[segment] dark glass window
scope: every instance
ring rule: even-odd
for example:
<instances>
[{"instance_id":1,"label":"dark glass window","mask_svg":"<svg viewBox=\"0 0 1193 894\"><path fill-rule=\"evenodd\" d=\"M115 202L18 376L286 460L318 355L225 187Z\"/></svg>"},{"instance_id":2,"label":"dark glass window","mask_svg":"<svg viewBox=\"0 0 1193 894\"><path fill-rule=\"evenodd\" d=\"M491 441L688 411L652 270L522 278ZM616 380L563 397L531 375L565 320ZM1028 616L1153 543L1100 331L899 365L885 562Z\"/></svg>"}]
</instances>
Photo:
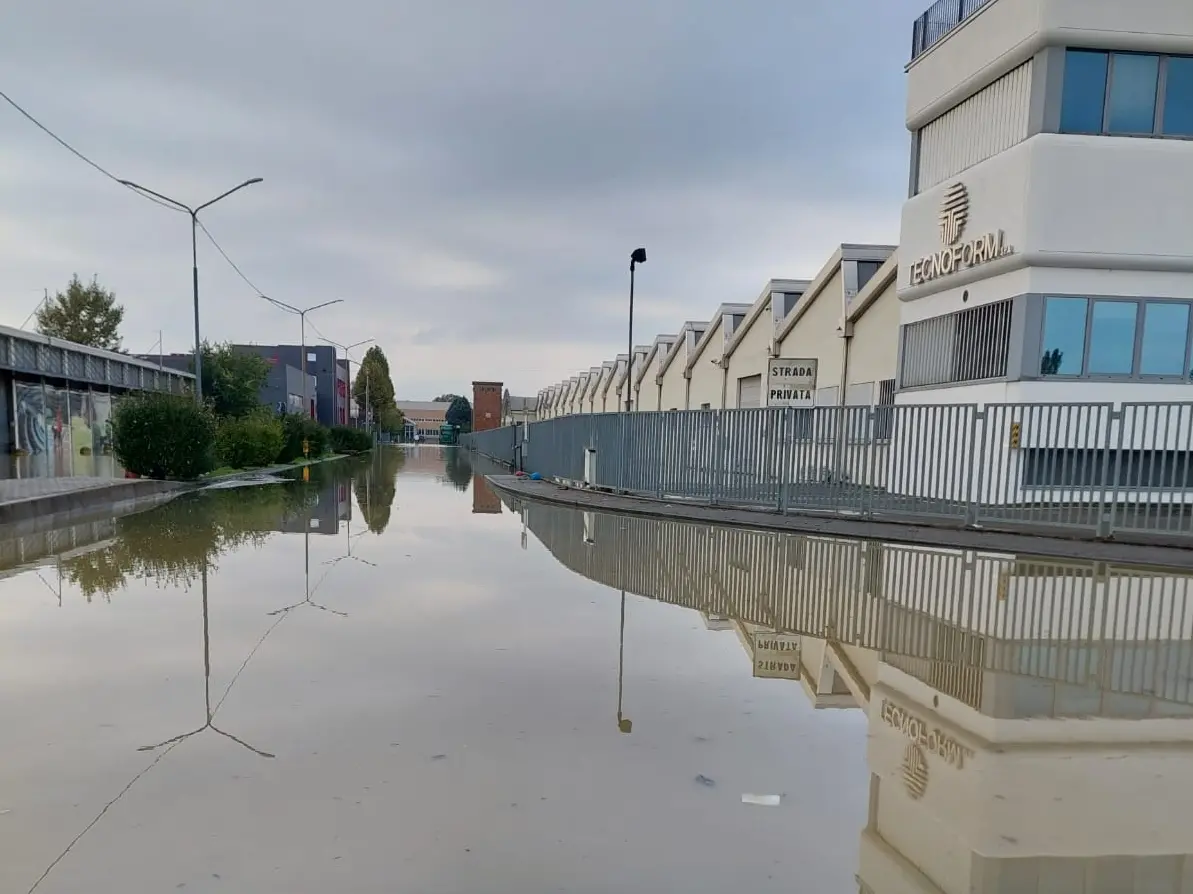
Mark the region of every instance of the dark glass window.
<instances>
[{"instance_id":1,"label":"dark glass window","mask_svg":"<svg viewBox=\"0 0 1193 894\"><path fill-rule=\"evenodd\" d=\"M1153 134L1156 126L1156 105L1159 79L1160 57L1152 55L1115 53L1112 58L1106 130L1112 134Z\"/></svg>"},{"instance_id":2,"label":"dark glass window","mask_svg":"<svg viewBox=\"0 0 1193 894\"><path fill-rule=\"evenodd\" d=\"M1046 298L1045 307L1041 374L1076 376L1083 373L1088 300L1084 298Z\"/></svg>"},{"instance_id":3,"label":"dark glass window","mask_svg":"<svg viewBox=\"0 0 1193 894\"><path fill-rule=\"evenodd\" d=\"M1193 137L1193 57L1171 57L1168 61L1164 106L1162 133L1172 136L1184 136Z\"/></svg>"},{"instance_id":4,"label":"dark glass window","mask_svg":"<svg viewBox=\"0 0 1193 894\"><path fill-rule=\"evenodd\" d=\"M1078 133L1102 133L1103 126L1109 58L1107 53L1078 50L1069 50L1066 54L1064 74L1060 128L1063 132Z\"/></svg>"},{"instance_id":5,"label":"dark glass window","mask_svg":"<svg viewBox=\"0 0 1193 894\"><path fill-rule=\"evenodd\" d=\"M1092 375L1130 375L1133 369L1135 337L1138 314L1138 303L1130 301L1099 301L1093 302L1088 353L1088 372Z\"/></svg>"},{"instance_id":6,"label":"dark glass window","mask_svg":"<svg viewBox=\"0 0 1193 894\"><path fill-rule=\"evenodd\" d=\"M1171 303L1151 302L1146 305L1141 342L1140 371L1142 375L1181 376L1185 374L1185 358L1190 315L1190 305L1183 303Z\"/></svg>"}]
</instances>

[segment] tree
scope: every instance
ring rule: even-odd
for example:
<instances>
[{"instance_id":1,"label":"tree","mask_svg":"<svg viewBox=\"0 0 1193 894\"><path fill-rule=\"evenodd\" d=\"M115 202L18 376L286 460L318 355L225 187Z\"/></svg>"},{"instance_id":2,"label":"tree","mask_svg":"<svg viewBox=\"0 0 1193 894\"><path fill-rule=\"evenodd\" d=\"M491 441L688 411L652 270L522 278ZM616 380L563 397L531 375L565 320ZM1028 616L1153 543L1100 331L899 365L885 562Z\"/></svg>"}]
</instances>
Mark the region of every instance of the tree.
<instances>
[{"instance_id":1,"label":"tree","mask_svg":"<svg viewBox=\"0 0 1193 894\"><path fill-rule=\"evenodd\" d=\"M235 351L230 344L214 345L204 342L202 346L202 362L203 394L210 400L214 413L220 417L241 417L260 408L260 392L268 377L270 367L268 361L256 354ZM193 359L190 367L193 373Z\"/></svg>"},{"instance_id":2,"label":"tree","mask_svg":"<svg viewBox=\"0 0 1193 894\"><path fill-rule=\"evenodd\" d=\"M445 414L445 421L465 432L471 431L472 425L472 406L466 397L458 396L452 400L451 404Z\"/></svg>"},{"instance_id":3,"label":"tree","mask_svg":"<svg viewBox=\"0 0 1193 894\"><path fill-rule=\"evenodd\" d=\"M42 334L97 348L115 351L120 350L121 340L118 331L124 317L124 308L115 302L115 294L100 287L96 276L85 286L75 274L64 292L60 291L36 312L37 328Z\"/></svg>"},{"instance_id":4,"label":"tree","mask_svg":"<svg viewBox=\"0 0 1193 894\"><path fill-rule=\"evenodd\" d=\"M436 397L433 402L440 403L450 403L460 396L458 395L450 393L446 393Z\"/></svg>"},{"instance_id":5,"label":"tree","mask_svg":"<svg viewBox=\"0 0 1193 894\"><path fill-rule=\"evenodd\" d=\"M382 349L377 346L372 346L366 352L359 366L353 386L353 396L362 413L369 409L373 422L379 422L387 411L395 409L395 394L387 359ZM366 396L369 406L366 408Z\"/></svg>"}]
</instances>

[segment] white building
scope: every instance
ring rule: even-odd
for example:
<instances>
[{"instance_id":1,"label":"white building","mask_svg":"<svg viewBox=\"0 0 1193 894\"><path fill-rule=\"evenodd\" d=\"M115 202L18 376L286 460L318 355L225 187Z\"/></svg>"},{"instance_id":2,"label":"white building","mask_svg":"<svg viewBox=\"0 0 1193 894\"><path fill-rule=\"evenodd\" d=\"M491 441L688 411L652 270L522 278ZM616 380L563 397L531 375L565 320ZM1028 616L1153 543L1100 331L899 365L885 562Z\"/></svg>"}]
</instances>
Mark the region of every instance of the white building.
<instances>
[{"instance_id":1,"label":"white building","mask_svg":"<svg viewBox=\"0 0 1193 894\"><path fill-rule=\"evenodd\" d=\"M971 466L998 465L998 494L978 496L996 502L1040 499L1039 487L1134 483L1117 463L1098 463L1097 445L1121 445L1146 465L1189 450L1193 425L1187 412L1172 411L1172 419L1138 418L1125 403L1193 400L1190 348L1193 318L1193 56L1193 8L1187 0L1140 0L1131 4L1088 0L968 0L934 6L915 26L914 57L908 68L907 126L913 137L909 199L903 208L898 283L901 312L898 404L1025 404L1105 402L1106 410L1067 420L1044 418L1038 410L1004 412L975 429ZM1187 488L1193 468L1169 462L1171 479L1140 482L1139 488ZM1058 468L1059 477L1038 474L1041 463Z\"/></svg>"}]
</instances>

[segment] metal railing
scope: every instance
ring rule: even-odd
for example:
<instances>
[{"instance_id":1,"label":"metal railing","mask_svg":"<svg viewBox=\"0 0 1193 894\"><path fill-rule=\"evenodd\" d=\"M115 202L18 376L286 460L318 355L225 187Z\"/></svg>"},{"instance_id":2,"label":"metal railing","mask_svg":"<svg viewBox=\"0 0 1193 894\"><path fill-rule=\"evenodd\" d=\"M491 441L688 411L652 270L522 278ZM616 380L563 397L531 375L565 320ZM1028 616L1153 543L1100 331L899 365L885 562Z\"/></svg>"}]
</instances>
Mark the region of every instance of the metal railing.
<instances>
[{"instance_id":1,"label":"metal railing","mask_svg":"<svg viewBox=\"0 0 1193 894\"><path fill-rule=\"evenodd\" d=\"M1193 706L1193 575L1096 563L1028 558L707 525L578 511L565 507L527 502L515 507L529 529L558 561L576 573L611 588L768 629L814 637L878 653L881 660L994 717L1085 715L1173 716L1176 705ZM1000 686L1015 698L990 698L991 674L1051 682L1053 688ZM1136 697L1131 704L1115 701L1114 693Z\"/></svg>"},{"instance_id":2,"label":"metal railing","mask_svg":"<svg viewBox=\"0 0 1193 894\"><path fill-rule=\"evenodd\" d=\"M968 18L992 0L939 0L914 22L911 60L913 61L941 40Z\"/></svg>"},{"instance_id":3,"label":"metal railing","mask_svg":"<svg viewBox=\"0 0 1193 894\"><path fill-rule=\"evenodd\" d=\"M467 435L464 445L496 460L553 479L639 496L786 512L806 512L1035 531L1055 527L1107 538L1119 531L1165 535L1182 542L1193 539L1193 403L1019 404L816 407L575 415Z\"/></svg>"}]
</instances>

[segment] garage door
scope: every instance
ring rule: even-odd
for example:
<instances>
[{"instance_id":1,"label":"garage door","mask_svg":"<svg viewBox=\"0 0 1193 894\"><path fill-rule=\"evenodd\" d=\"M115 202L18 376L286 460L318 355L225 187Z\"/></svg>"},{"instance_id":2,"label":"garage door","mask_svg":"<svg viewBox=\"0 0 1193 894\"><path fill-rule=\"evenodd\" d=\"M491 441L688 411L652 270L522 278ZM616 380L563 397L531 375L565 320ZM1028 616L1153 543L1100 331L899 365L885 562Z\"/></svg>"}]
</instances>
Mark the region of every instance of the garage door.
<instances>
[{"instance_id":1,"label":"garage door","mask_svg":"<svg viewBox=\"0 0 1193 894\"><path fill-rule=\"evenodd\" d=\"M749 377L739 378L738 383L737 408L756 408L761 406L762 382L761 374Z\"/></svg>"}]
</instances>

